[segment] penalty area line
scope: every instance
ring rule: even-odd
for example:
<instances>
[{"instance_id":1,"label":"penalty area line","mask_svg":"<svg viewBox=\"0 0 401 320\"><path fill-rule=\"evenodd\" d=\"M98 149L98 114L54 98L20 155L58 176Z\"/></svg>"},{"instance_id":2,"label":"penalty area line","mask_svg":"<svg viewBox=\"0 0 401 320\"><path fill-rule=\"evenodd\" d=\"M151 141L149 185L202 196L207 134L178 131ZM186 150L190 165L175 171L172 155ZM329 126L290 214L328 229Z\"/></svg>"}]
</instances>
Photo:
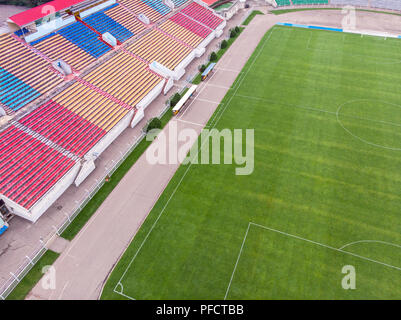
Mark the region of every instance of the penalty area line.
<instances>
[{"instance_id":1,"label":"penalty area line","mask_svg":"<svg viewBox=\"0 0 401 320\"><path fill-rule=\"evenodd\" d=\"M312 240L296 235L262 225L253 222L249 222L240 248L238 256L235 263L233 271L231 275L230 280L225 293L224 300L226 300L228 295L242 254L246 241L249 231L251 226L253 226L273 232L292 238L306 242L328 249L348 255L367 261L373 263L377 264L400 271L401 271L401 267L396 266L376 260L344 250L342 249L349 245L360 242L365 241L385 243L381 241L365 240L353 242L344 246L340 248L336 248L326 244ZM384 244L390 244L397 247L401 248L401 246L396 244L388 243Z\"/></svg>"}]
</instances>

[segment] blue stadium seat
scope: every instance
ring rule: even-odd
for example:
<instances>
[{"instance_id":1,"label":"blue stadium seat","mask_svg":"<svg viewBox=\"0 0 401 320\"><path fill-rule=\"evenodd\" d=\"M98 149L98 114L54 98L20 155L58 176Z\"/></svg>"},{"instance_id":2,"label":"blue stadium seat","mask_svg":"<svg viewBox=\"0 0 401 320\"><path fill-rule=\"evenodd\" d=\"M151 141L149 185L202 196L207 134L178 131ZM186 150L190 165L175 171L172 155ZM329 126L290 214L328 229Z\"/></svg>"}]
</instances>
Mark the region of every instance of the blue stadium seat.
<instances>
[{"instance_id":1,"label":"blue stadium seat","mask_svg":"<svg viewBox=\"0 0 401 320\"><path fill-rule=\"evenodd\" d=\"M98 39L98 35L80 22L76 22L58 31L58 33L88 53L97 58L108 52L111 48Z\"/></svg>"},{"instance_id":2,"label":"blue stadium seat","mask_svg":"<svg viewBox=\"0 0 401 320\"><path fill-rule=\"evenodd\" d=\"M97 12L82 20L86 23L95 29L102 34L108 32L121 42L123 42L132 37L134 34L123 26L102 12Z\"/></svg>"},{"instance_id":3,"label":"blue stadium seat","mask_svg":"<svg viewBox=\"0 0 401 320\"><path fill-rule=\"evenodd\" d=\"M3 104L16 111L24 106L41 95L41 93L36 90L25 83L15 76L4 69L0 67L0 100Z\"/></svg>"},{"instance_id":4,"label":"blue stadium seat","mask_svg":"<svg viewBox=\"0 0 401 320\"><path fill-rule=\"evenodd\" d=\"M160 0L140 0L143 2L147 5L154 9L155 11L159 12L163 16L171 12L171 9Z\"/></svg>"}]
</instances>

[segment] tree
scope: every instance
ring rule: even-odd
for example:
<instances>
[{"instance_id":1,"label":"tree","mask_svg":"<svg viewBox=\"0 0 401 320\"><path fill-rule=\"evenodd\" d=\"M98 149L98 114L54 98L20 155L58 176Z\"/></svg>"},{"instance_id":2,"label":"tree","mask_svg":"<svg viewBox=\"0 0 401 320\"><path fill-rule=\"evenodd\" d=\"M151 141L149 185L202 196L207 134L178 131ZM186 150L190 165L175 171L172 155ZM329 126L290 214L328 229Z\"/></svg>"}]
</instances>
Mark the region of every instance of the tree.
<instances>
[{"instance_id":1,"label":"tree","mask_svg":"<svg viewBox=\"0 0 401 320\"><path fill-rule=\"evenodd\" d=\"M235 30L236 29L231 29L230 34L230 38L235 38L237 34Z\"/></svg>"},{"instance_id":2,"label":"tree","mask_svg":"<svg viewBox=\"0 0 401 320\"><path fill-rule=\"evenodd\" d=\"M235 31L238 35L240 33L240 29L237 25L235 28Z\"/></svg>"},{"instance_id":3,"label":"tree","mask_svg":"<svg viewBox=\"0 0 401 320\"><path fill-rule=\"evenodd\" d=\"M170 103L171 107L173 107L178 103L181 98L180 94L179 93L175 93L173 97L171 98Z\"/></svg>"},{"instance_id":4,"label":"tree","mask_svg":"<svg viewBox=\"0 0 401 320\"><path fill-rule=\"evenodd\" d=\"M206 69L206 67L203 63L203 65L201 65L199 69L200 69L201 73L202 72Z\"/></svg>"},{"instance_id":5,"label":"tree","mask_svg":"<svg viewBox=\"0 0 401 320\"><path fill-rule=\"evenodd\" d=\"M213 61L211 62L216 61L217 61L217 57L218 58L216 53L214 52L212 52L210 56L210 61Z\"/></svg>"},{"instance_id":6,"label":"tree","mask_svg":"<svg viewBox=\"0 0 401 320\"><path fill-rule=\"evenodd\" d=\"M228 44L226 40L224 40L221 42L221 46L220 44L221 49L225 49L226 48Z\"/></svg>"},{"instance_id":7,"label":"tree","mask_svg":"<svg viewBox=\"0 0 401 320\"><path fill-rule=\"evenodd\" d=\"M148 124L146 130L146 132L148 132L153 129L161 129L162 123L161 125L161 120L159 118L155 117L151 119Z\"/></svg>"}]
</instances>

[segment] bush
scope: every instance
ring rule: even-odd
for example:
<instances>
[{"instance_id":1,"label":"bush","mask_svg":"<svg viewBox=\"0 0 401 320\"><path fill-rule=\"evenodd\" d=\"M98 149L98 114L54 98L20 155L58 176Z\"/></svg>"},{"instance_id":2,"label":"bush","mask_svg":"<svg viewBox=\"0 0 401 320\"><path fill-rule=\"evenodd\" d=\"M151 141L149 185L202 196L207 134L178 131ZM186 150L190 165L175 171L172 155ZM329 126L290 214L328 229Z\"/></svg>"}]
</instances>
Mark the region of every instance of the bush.
<instances>
[{"instance_id":1,"label":"bush","mask_svg":"<svg viewBox=\"0 0 401 320\"><path fill-rule=\"evenodd\" d=\"M214 52L212 52L210 56L210 61L213 61L211 62L216 61L217 61L217 57L218 58L216 53Z\"/></svg>"},{"instance_id":2,"label":"bush","mask_svg":"<svg viewBox=\"0 0 401 320\"><path fill-rule=\"evenodd\" d=\"M148 132L153 129L161 129L162 126L161 121L159 118L155 117L156 118L152 118L148 124L146 130L146 132Z\"/></svg>"},{"instance_id":3,"label":"bush","mask_svg":"<svg viewBox=\"0 0 401 320\"><path fill-rule=\"evenodd\" d=\"M203 64L204 65L201 65L199 69L201 73L202 72L206 69L206 68L207 67Z\"/></svg>"},{"instance_id":4,"label":"bush","mask_svg":"<svg viewBox=\"0 0 401 320\"><path fill-rule=\"evenodd\" d=\"M226 40L224 40L221 42L221 46L220 44L221 49L225 49L226 48L228 44Z\"/></svg>"},{"instance_id":5,"label":"bush","mask_svg":"<svg viewBox=\"0 0 401 320\"><path fill-rule=\"evenodd\" d=\"M235 28L235 31L238 35L240 33L240 29L237 25Z\"/></svg>"},{"instance_id":6,"label":"bush","mask_svg":"<svg viewBox=\"0 0 401 320\"><path fill-rule=\"evenodd\" d=\"M230 38L235 38L237 34L235 30L236 29L231 29L230 34Z\"/></svg>"},{"instance_id":7,"label":"bush","mask_svg":"<svg viewBox=\"0 0 401 320\"><path fill-rule=\"evenodd\" d=\"M170 102L170 106L173 107L178 103L181 98L180 94L179 93L175 93L175 95L171 98Z\"/></svg>"}]
</instances>

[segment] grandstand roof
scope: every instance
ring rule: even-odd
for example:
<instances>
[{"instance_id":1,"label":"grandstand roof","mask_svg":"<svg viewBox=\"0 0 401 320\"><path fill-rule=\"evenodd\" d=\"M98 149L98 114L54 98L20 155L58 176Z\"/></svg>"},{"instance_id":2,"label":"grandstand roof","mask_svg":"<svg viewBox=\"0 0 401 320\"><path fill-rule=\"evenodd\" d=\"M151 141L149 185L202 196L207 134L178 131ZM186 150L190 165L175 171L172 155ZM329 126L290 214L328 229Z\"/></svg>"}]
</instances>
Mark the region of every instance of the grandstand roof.
<instances>
[{"instance_id":1,"label":"grandstand roof","mask_svg":"<svg viewBox=\"0 0 401 320\"><path fill-rule=\"evenodd\" d=\"M51 14L68 8L76 4L86 1L87 0L55 0L48 2L39 6L35 7L9 17L9 19L21 27ZM49 10L50 6L54 7L54 11Z\"/></svg>"}]
</instances>

